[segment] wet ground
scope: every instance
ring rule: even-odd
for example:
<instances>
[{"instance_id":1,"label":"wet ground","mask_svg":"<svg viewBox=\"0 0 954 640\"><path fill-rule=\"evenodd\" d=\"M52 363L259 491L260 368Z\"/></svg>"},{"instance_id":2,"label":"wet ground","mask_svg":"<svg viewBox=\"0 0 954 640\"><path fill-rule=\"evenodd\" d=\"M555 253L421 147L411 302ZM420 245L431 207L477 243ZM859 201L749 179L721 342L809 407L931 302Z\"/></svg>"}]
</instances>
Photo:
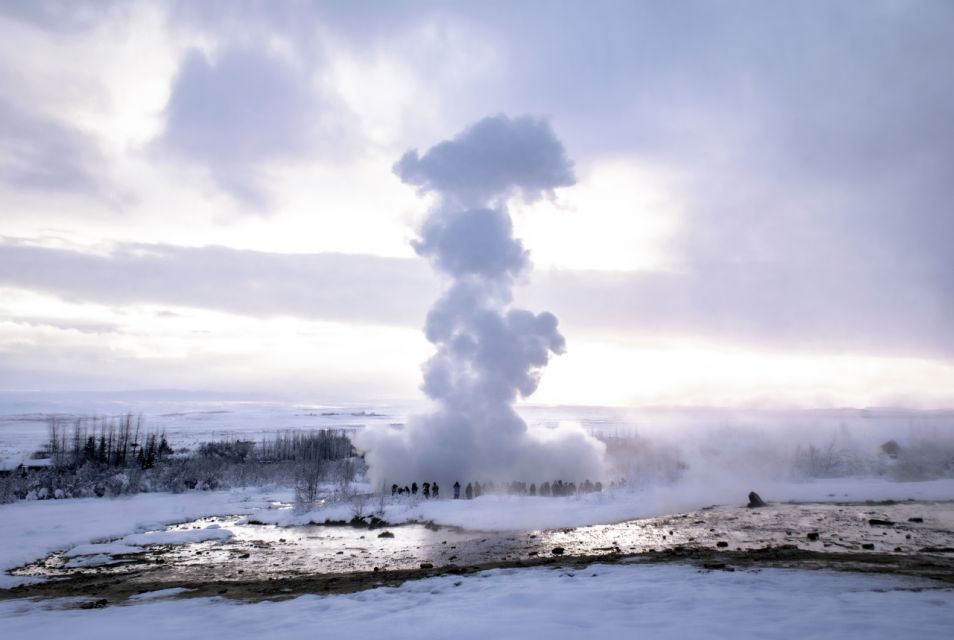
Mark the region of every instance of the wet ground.
<instances>
[{"instance_id":1,"label":"wet ground","mask_svg":"<svg viewBox=\"0 0 954 640\"><path fill-rule=\"evenodd\" d=\"M282 598L307 593L349 592L444 573L464 574L492 567L553 565L559 567L596 562L650 562L689 561L714 571L770 566L825 568L916 575L954 584L954 502L905 502L870 504L778 504L759 509L713 507L689 513L578 528L519 532L480 532L420 523L371 529L322 525L283 527L256 523L240 517L208 518L169 527L169 531L184 531L216 525L233 533L231 540L145 547L139 554L69 558L61 552L10 573L47 579L40 583L0 592L0 597L56 597L82 595L110 604L144 592L175 587L187 589L178 596L221 595L244 599Z\"/></svg>"}]
</instances>

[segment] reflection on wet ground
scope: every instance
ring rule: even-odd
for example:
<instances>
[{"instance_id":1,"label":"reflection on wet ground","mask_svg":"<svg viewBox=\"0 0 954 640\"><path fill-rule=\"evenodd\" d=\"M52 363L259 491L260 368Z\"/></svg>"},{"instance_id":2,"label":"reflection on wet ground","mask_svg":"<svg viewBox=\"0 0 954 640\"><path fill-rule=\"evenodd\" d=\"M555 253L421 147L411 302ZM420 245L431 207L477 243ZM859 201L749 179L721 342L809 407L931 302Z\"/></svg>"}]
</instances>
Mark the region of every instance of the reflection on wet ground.
<instances>
[{"instance_id":1,"label":"reflection on wet ground","mask_svg":"<svg viewBox=\"0 0 954 640\"><path fill-rule=\"evenodd\" d=\"M875 563L885 572L923 565L924 571L906 571L950 581L954 572L954 502L907 502L880 504L778 504L759 509L713 507L689 513L578 528L516 532L481 532L424 524L411 524L372 529L322 525L284 527L251 523L240 517L207 518L169 527L169 531L185 531L217 525L234 533L229 541L149 546L139 553L78 562L59 553L11 572L15 575L51 577L46 583L18 588L10 595L70 595L80 588L126 597L141 591L181 586L197 589L196 594L208 595L208 585L215 585L215 593L233 592L238 597L273 597L304 592L354 590L444 572L460 572L495 566L522 566L579 561L632 559L658 561L682 558L709 562L711 567L724 568L726 561L744 566L754 558L784 564L779 558L825 567L824 558L840 558L848 569ZM782 552L766 555L766 548Z\"/></svg>"}]
</instances>

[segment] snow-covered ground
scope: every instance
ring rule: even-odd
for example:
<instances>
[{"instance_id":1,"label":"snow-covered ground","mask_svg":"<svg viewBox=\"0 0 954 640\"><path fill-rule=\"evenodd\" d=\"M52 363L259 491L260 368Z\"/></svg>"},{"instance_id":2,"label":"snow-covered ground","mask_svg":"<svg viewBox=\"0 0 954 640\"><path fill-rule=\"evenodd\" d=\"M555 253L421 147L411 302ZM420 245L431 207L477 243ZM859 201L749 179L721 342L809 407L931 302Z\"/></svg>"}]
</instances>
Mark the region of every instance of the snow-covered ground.
<instances>
[{"instance_id":1,"label":"snow-covered ground","mask_svg":"<svg viewBox=\"0 0 954 640\"><path fill-rule=\"evenodd\" d=\"M385 519L394 523L417 520L481 530L540 529L601 524L695 509L714 504L743 504L748 491L756 488L767 501L855 501L893 499L954 500L954 480L902 483L873 479L834 480L805 483L779 483L755 487L701 480L638 491L621 490L582 496L551 498L486 495L474 500L414 500L401 498L385 501ZM163 529L165 525L213 515L249 514L261 521L285 525L317 521L350 519L354 514L354 504L342 501L304 514L278 506L291 500L290 490L241 490L171 494L141 494L119 498L32 501L0 505L0 570L4 571L41 558L50 553L77 548L93 553L104 552L104 548L79 546L123 539L122 545L148 544L149 536L134 535ZM0 574L0 588L22 583L25 579ZM375 499L364 504L365 513L376 511L379 505ZM211 537L228 535L224 530Z\"/></svg>"},{"instance_id":2,"label":"snow-covered ground","mask_svg":"<svg viewBox=\"0 0 954 640\"><path fill-rule=\"evenodd\" d=\"M0 623L7 638L129 639L131 633L140 640L188 637L243 639L341 637L366 638L453 638L457 640L499 638L775 638L948 638L954 621L954 590L912 591L926 583L896 577L785 570L703 572L683 565L593 565L582 570L552 569L494 570L467 577L444 576L346 595L306 596L287 601L244 604L216 599L168 600L169 590L131 605L95 610L61 609L65 602L0 601Z\"/></svg>"},{"instance_id":3,"label":"snow-covered ground","mask_svg":"<svg viewBox=\"0 0 954 640\"><path fill-rule=\"evenodd\" d=\"M766 500L772 502L859 502L867 500L954 500L954 478L919 482L897 482L876 478L829 479L806 482L765 482L754 485L740 479L693 475L679 482L636 490L621 489L562 498L497 495L485 495L473 500L429 500L401 497L385 501L384 519L389 522L426 521L478 530L530 530L603 524L693 510L712 505L745 505L749 491L755 490ZM354 506L347 502L338 502L304 513L273 511L255 516L263 522L285 525L332 520L349 520L354 514ZM378 501L371 500L364 507L365 513L378 510Z\"/></svg>"},{"instance_id":4,"label":"snow-covered ground","mask_svg":"<svg viewBox=\"0 0 954 640\"><path fill-rule=\"evenodd\" d=\"M5 572L10 569L41 558L52 552L162 529L168 524L191 520L210 515L244 514L254 512L267 513L277 501L290 499L289 491L249 490L194 492L179 494L156 493L114 498L96 498L50 501L26 501L0 506L0 571ZM25 579L0 573L0 588L7 588L22 583ZM125 545L148 544L147 537L129 537Z\"/></svg>"}]
</instances>

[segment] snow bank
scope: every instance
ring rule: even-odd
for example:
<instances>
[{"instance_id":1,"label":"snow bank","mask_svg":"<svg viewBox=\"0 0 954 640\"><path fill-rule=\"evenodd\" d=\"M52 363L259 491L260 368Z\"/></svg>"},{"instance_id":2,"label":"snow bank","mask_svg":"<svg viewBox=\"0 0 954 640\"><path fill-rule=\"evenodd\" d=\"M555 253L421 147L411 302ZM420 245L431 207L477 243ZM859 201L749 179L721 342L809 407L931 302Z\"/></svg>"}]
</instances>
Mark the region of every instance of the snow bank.
<instances>
[{"instance_id":1,"label":"snow bank","mask_svg":"<svg viewBox=\"0 0 954 640\"><path fill-rule=\"evenodd\" d=\"M158 545L178 545L216 540L221 541L228 540L233 534L230 530L219 528L217 525L203 529L176 531L155 531L125 536L121 541L126 544L139 546Z\"/></svg>"},{"instance_id":2,"label":"snow bank","mask_svg":"<svg viewBox=\"0 0 954 640\"><path fill-rule=\"evenodd\" d=\"M0 622L7 636L109 640L126 640L133 628L138 640L166 640L173 637L311 639L316 637L451 638L458 640L497 638L546 638L553 640L576 638L836 638L861 637L871 640L905 637L946 638L954 624L954 590L901 590L926 584L895 577L786 570L763 570L759 572L700 572L689 566L593 566L580 570L529 569L488 571L469 577L445 576L347 595L307 596L288 601L241 604L215 599L161 601L97 610L45 609L42 602L0 601Z\"/></svg>"},{"instance_id":3,"label":"snow bank","mask_svg":"<svg viewBox=\"0 0 954 640\"><path fill-rule=\"evenodd\" d=\"M137 553L142 551L142 547L153 545L177 545L216 540L221 541L229 539L233 536L232 532L214 525L204 529L176 531L154 531L128 535L115 542L81 544L65 552L64 556L70 558L81 556L102 555L110 556L124 554Z\"/></svg>"}]
</instances>

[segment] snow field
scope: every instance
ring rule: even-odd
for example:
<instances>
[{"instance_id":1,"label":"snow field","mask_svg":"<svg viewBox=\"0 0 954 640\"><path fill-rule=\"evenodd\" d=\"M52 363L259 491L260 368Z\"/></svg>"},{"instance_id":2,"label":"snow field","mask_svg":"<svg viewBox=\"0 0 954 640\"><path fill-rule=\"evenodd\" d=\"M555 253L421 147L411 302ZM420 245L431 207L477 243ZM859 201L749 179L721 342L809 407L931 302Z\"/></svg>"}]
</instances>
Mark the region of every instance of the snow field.
<instances>
[{"instance_id":1,"label":"snow field","mask_svg":"<svg viewBox=\"0 0 954 640\"><path fill-rule=\"evenodd\" d=\"M611 637L636 638L865 638L869 640L905 637L948 638L954 621L954 590L910 591L926 583L894 577L774 569L755 572L702 572L685 565L593 565L582 570L550 569L494 570L468 577L445 576L347 595L306 596L286 601L243 604L217 599L161 600L175 591L145 595L139 604L94 610L54 609L57 603L0 602L0 619L7 638L68 637L73 639L126 640L133 628L139 640L166 640L171 637L286 638L346 637L487 639L492 638L546 638L550 640Z\"/></svg>"}]
</instances>

